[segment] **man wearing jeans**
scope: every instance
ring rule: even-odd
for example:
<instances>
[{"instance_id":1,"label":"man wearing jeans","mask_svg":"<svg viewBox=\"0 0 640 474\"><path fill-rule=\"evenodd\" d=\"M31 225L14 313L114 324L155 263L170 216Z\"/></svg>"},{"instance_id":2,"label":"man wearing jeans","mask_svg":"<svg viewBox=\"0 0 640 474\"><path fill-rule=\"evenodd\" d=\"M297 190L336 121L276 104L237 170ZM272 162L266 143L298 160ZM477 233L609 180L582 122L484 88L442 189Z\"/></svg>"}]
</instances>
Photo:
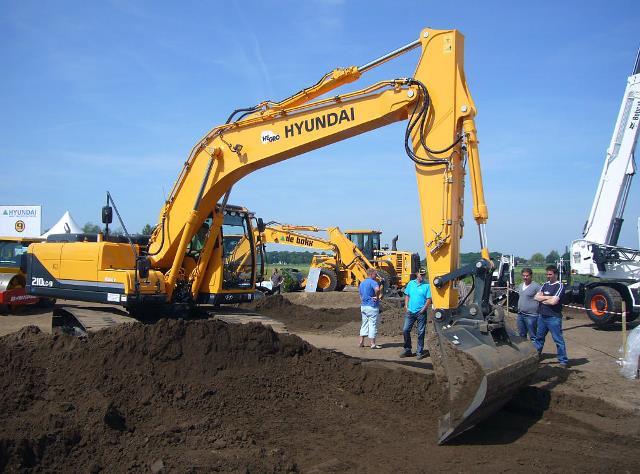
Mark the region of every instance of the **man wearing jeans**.
<instances>
[{"instance_id":1,"label":"man wearing jeans","mask_svg":"<svg viewBox=\"0 0 640 474\"><path fill-rule=\"evenodd\" d=\"M416 359L421 360L427 355L424 352L424 341L426 328L427 308L431 301L431 296L430 285L425 279L426 269L420 269L416 274L416 278L410 281L405 290L405 306L407 310L404 320L403 332L404 340L403 351L399 357L407 357L412 356L411 331L416 320L418 324L418 338L416 355Z\"/></svg>"},{"instance_id":2,"label":"man wearing jeans","mask_svg":"<svg viewBox=\"0 0 640 474\"><path fill-rule=\"evenodd\" d=\"M377 326L377 321L379 313L380 286L376 280L377 272L374 268L367 269L367 278L359 284L359 292L361 300L361 311L362 321L360 333L359 347L364 347L364 340L368 335L371 349L381 349L382 347L376 344Z\"/></svg>"},{"instance_id":3,"label":"man wearing jeans","mask_svg":"<svg viewBox=\"0 0 640 474\"><path fill-rule=\"evenodd\" d=\"M521 274L523 282L516 288L519 295L518 302L517 329L518 327L519 336L524 338L528 335L531 341L535 340L539 307L539 302L535 300L536 294L540 291L541 287L538 283L532 281L532 268L523 268Z\"/></svg>"},{"instance_id":4,"label":"man wearing jeans","mask_svg":"<svg viewBox=\"0 0 640 474\"><path fill-rule=\"evenodd\" d=\"M555 266L551 265L546 268L546 273L548 280L536 295L534 299L540 303L539 308L538 325L534 344L541 355L547 333L550 332L557 348L557 355L560 367L564 368L568 368L568 359L566 351L566 347L562 331L562 306L561 301L564 294L564 286L558 279L558 270Z\"/></svg>"}]
</instances>

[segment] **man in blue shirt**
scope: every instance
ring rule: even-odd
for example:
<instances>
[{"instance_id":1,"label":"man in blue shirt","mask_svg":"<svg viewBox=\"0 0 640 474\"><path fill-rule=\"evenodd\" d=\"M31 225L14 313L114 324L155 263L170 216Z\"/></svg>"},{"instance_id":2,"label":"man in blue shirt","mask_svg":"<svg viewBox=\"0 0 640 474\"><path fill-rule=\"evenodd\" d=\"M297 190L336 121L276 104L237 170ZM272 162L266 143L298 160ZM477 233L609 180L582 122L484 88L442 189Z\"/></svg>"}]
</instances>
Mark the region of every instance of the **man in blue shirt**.
<instances>
[{"instance_id":1,"label":"man in blue shirt","mask_svg":"<svg viewBox=\"0 0 640 474\"><path fill-rule=\"evenodd\" d=\"M404 344L403 351L399 357L407 357L412 356L411 331L415 322L418 321L418 338L416 355L416 359L421 360L427 355L423 352L426 327L427 309L431 301L431 297L430 284L425 280L426 270L421 268L416 274L416 278L410 281L404 290L405 296L405 306L407 310L405 315L403 328Z\"/></svg>"},{"instance_id":2,"label":"man in blue shirt","mask_svg":"<svg viewBox=\"0 0 640 474\"><path fill-rule=\"evenodd\" d=\"M564 286L558 279L558 270L555 266L551 265L546 268L546 273L548 280L534 298L539 304L539 313L536 336L534 342L539 354L541 354L543 349L547 332L551 332L552 337L557 347L557 355L560 367L563 368L568 368L568 360L565 343L562 331L562 305L561 301L564 294Z\"/></svg>"},{"instance_id":3,"label":"man in blue shirt","mask_svg":"<svg viewBox=\"0 0 640 474\"><path fill-rule=\"evenodd\" d=\"M381 349L382 347L376 344L377 326L377 322L379 314L380 286L376 280L377 272L374 268L367 269L367 278L359 284L359 292L361 300L361 311L362 321L360 333L359 347L364 347L364 341L367 336L370 340L370 347L373 349Z\"/></svg>"}]
</instances>

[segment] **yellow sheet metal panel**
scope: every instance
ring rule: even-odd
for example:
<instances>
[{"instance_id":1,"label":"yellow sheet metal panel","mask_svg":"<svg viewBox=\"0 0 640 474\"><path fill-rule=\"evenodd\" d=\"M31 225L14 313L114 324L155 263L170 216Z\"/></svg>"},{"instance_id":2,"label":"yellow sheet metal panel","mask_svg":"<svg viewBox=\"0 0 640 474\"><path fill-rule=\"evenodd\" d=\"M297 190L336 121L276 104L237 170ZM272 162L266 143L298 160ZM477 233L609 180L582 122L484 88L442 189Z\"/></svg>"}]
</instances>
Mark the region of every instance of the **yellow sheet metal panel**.
<instances>
[{"instance_id":1,"label":"yellow sheet metal panel","mask_svg":"<svg viewBox=\"0 0 640 474\"><path fill-rule=\"evenodd\" d=\"M97 274L98 276L98 283L104 287L111 284L116 288L118 285L122 285L125 295L134 295L136 291L135 288L135 270L99 270ZM139 290L141 294L157 294L164 293L164 277L162 273L154 271L150 271L148 277L144 279L138 278Z\"/></svg>"},{"instance_id":2,"label":"yellow sheet metal panel","mask_svg":"<svg viewBox=\"0 0 640 474\"><path fill-rule=\"evenodd\" d=\"M116 269L135 269L135 258L132 247L128 244L107 242L100 242L99 245L99 270ZM139 250L136 245L136 251L139 255Z\"/></svg>"},{"instance_id":3,"label":"yellow sheet metal panel","mask_svg":"<svg viewBox=\"0 0 640 474\"><path fill-rule=\"evenodd\" d=\"M28 251L34 254L38 260L54 278L58 279L60 274L60 257L63 244L55 243L38 243L36 244L31 244Z\"/></svg>"},{"instance_id":4,"label":"yellow sheet metal panel","mask_svg":"<svg viewBox=\"0 0 640 474\"><path fill-rule=\"evenodd\" d=\"M93 242L74 242L72 243L65 243L61 244L60 259L60 270L59 279L64 280L70 280L89 281L93 282L97 281L98 262L100 247L103 243ZM48 245L58 245L56 244L45 244Z\"/></svg>"}]
</instances>

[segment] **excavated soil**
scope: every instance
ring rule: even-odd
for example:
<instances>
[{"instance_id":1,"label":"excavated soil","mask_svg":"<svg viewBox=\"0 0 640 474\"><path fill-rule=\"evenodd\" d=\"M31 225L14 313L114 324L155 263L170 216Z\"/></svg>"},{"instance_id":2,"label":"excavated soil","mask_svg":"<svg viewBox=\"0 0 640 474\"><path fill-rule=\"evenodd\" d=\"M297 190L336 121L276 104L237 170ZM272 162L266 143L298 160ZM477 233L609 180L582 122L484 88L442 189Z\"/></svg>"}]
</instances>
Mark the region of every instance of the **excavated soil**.
<instances>
[{"instance_id":1,"label":"excavated soil","mask_svg":"<svg viewBox=\"0 0 640 474\"><path fill-rule=\"evenodd\" d=\"M320 307L294 303L282 295L275 295L257 301L250 308L284 323L293 332L329 333L337 335L351 336L359 334L361 322L361 316L359 307ZM381 311L378 323L378 334L382 336L401 336L405 309L401 306L402 299L389 300L382 300L380 307ZM307 302L303 299L296 298L292 301ZM418 332L416 324L413 332Z\"/></svg>"},{"instance_id":2,"label":"excavated soil","mask_svg":"<svg viewBox=\"0 0 640 474\"><path fill-rule=\"evenodd\" d=\"M312 348L295 336L279 335L260 325L230 325L217 321L184 322L164 320L150 327L139 324L102 331L84 341L66 336L49 336L32 327L0 339L0 470L142 471L161 466L183 470L267 471L288 472L326 463L325 453L338 447L375 441L380 431L371 416L392 424L401 421L399 405L407 402L425 415L435 402L432 378L417 378L408 372L363 366L359 361ZM345 459L345 467L360 465L351 463L350 456Z\"/></svg>"},{"instance_id":3,"label":"excavated soil","mask_svg":"<svg viewBox=\"0 0 640 474\"><path fill-rule=\"evenodd\" d=\"M158 472L162 471L323 472L360 471L378 472L459 471L492 471L599 472L635 470L640 462L638 416L605 405L600 401L583 397L566 397L531 387L521 391L510 405L446 446L436 445L436 416L440 392L431 375L384 367L312 347L295 336L282 335L258 324L231 325L215 320L190 322L163 320L154 325L124 325L90 335L88 340L46 335L33 326L0 339L0 471L17 472L67 471L76 472Z\"/></svg>"}]
</instances>

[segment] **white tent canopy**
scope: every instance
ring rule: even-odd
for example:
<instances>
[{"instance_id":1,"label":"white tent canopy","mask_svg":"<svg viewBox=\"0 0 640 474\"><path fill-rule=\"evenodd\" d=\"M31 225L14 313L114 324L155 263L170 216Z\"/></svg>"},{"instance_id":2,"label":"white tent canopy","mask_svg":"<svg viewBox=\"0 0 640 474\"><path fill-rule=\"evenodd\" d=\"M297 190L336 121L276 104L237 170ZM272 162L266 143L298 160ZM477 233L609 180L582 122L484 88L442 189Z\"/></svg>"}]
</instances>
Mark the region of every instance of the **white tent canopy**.
<instances>
[{"instance_id":1,"label":"white tent canopy","mask_svg":"<svg viewBox=\"0 0 640 474\"><path fill-rule=\"evenodd\" d=\"M52 234L77 233L83 233L82 229L75 221L68 210L65 213L54 226L41 236L45 238Z\"/></svg>"}]
</instances>

